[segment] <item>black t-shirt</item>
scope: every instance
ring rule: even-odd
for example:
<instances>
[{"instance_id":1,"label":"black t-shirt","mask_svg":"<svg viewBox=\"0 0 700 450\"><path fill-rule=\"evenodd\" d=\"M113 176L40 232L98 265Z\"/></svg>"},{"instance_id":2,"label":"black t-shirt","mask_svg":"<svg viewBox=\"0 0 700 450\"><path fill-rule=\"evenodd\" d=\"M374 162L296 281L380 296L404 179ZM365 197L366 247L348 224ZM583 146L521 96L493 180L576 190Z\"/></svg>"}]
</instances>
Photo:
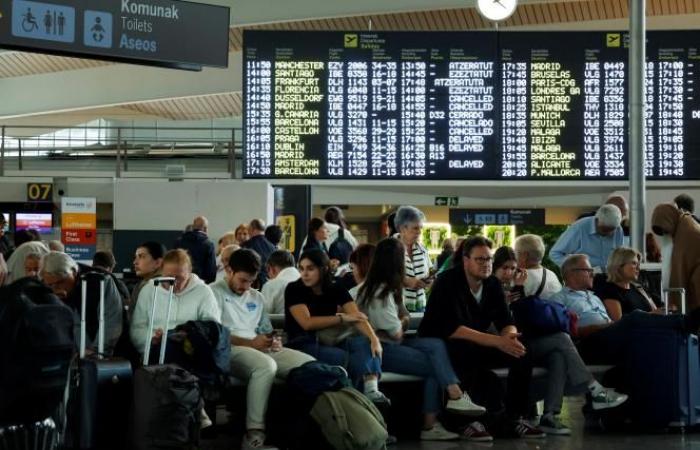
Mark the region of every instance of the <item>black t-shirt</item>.
<instances>
[{"instance_id":1,"label":"black t-shirt","mask_svg":"<svg viewBox=\"0 0 700 450\"><path fill-rule=\"evenodd\" d=\"M285 290L285 328L290 340L305 334L312 334L311 332L307 333L297 322L291 314L289 309L293 306L303 304L307 306L312 317L319 316L332 316L336 314L338 309L347 303L353 301L348 291L337 284L333 284L326 289L319 295L315 294L311 288L305 286L301 279L288 284Z\"/></svg>"},{"instance_id":2,"label":"black t-shirt","mask_svg":"<svg viewBox=\"0 0 700 450\"><path fill-rule=\"evenodd\" d=\"M623 288L612 282L606 282L596 291L596 295L603 301L612 299L620 302L621 306L622 314L625 315L636 310L651 312L652 308L650 303L638 289L633 286L629 289Z\"/></svg>"},{"instance_id":3,"label":"black t-shirt","mask_svg":"<svg viewBox=\"0 0 700 450\"><path fill-rule=\"evenodd\" d=\"M481 301L477 302L469 289L463 267L459 266L448 270L439 275L434 285L427 304L426 310L418 331L420 336L448 339L460 326L465 326L485 333L493 323L499 331L505 327L514 324L513 318L506 300L502 286L499 280L492 276L483 281Z\"/></svg>"}]
</instances>

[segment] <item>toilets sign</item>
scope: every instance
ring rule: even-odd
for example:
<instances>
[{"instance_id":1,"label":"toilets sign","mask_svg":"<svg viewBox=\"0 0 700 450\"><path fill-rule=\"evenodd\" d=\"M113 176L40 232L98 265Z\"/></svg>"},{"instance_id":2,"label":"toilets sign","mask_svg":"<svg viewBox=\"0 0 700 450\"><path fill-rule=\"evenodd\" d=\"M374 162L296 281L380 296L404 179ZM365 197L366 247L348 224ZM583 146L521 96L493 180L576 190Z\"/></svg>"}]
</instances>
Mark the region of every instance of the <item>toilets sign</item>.
<instances>
[{"instance_id":1,"label":"toilets sign","mask_svg":"<svg viewBox=\"0 0 700 450\"><path fill-rule=\"evenodd\" d=\"M0 4L0 47L6 48L162 66L193 70L199 70L204 66L227 67L228 61L229 7L172 0L2 0Z\"/></svg>"}]
</instances>

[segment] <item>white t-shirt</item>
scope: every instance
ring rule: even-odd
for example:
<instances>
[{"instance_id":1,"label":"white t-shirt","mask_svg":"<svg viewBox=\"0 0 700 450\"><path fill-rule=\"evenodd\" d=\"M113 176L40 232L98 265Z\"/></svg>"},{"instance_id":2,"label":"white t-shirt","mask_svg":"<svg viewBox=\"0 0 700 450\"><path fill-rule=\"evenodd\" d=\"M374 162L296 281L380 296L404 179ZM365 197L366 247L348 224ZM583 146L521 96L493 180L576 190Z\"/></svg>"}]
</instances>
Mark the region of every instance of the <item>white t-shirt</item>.
<instances>
[{"instance_id":1,"label":"white t-shirt","mask_svg":"<svg viewBox=\"0 0 700 450\"><path fill-rule=\"evenodd\" d=\"M547 274L546 277L545 285L540 295L540 298L545 299L550 299L555 294L562 290L562 286L556 274L549 269L545 269ZM537 291L542 281L542 268L535 269L527 269L528 276L524 285L524 292L526 296L534 295Z\"/></svg>"},{"instance_id":2,"label":"white t-shirt","mask_svg":"<svg viewBox=\"0 0 700 450\"><path fill-rule=\"evenodd\" d=\"M246 339L254 339L258 333L256 332L263 318L264 310L264 297L260 292L254 289L247 290L243 295L239 295L231 290L225 280L221 280L210 285L215 296L220 309L222 313L222 324L230 329L231 335Z\"/></svg>"},{"instance_id":3,"label":"white t-shirt","mask_svg":"<svg viewBox=\"0 0 700 450\"><path fill-rule=\"evenodd\" d=\"M294 267L288 267L284 269L273 279L268 280L263 286L261 291L264 299L265 312L269 314L283 314L285 303L284 295L286 287L289 283L293 282L299 279L300 277L299 271Z\"/></svg>"},{"instance_id":4,"label":"white t-shirt","mask_svg":"<svg viewBox=\"0 0 700 450\"><path fill-rule=\"evenodd\" d=\"M373 329L384 331L391 336L397 335L402 329L402 324L399 315L398 307L395 301L392 293L389 293L385 299L376 295L370 302L368 306L360 306L362 312L368 316L369 322ZM353 300L357 301L357 297L362 284L352 288L349 292Z\"/></svg>"}]
</instances>

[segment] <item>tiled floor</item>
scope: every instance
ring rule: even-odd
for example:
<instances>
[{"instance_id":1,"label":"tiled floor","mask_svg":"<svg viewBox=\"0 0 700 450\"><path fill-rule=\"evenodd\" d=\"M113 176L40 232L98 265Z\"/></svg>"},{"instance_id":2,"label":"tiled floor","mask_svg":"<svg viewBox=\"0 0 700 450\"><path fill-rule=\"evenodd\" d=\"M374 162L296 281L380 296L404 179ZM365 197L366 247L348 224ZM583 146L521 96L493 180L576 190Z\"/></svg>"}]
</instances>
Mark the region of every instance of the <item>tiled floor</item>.
<instances>
[{"instance_id":1,"label":"tiled floor","mask_svg":"<svg viewBox=\"0 0 700 450\"><path fill-rule=\"evenodd\" d=\"M462 441L442 442L427 442L403 440L388 450L416 450L420 449L441 450L454 450L465 449L478 450L490 448L502 450L651 450L700 450L700 432L690 433L671 432L658 434L632 434L604 433L593 430L584 430L584 419L580 412L581 402L577 399L571 399L566 402L564 414L566 421L572 429L572 437L555 437L551 436L544 439L533 440L501 439L490 444L470 443ZM202 450L239 450L240 437L236 438L220 433L216 440L204 440Z\"/></svg>"}]
</instances>

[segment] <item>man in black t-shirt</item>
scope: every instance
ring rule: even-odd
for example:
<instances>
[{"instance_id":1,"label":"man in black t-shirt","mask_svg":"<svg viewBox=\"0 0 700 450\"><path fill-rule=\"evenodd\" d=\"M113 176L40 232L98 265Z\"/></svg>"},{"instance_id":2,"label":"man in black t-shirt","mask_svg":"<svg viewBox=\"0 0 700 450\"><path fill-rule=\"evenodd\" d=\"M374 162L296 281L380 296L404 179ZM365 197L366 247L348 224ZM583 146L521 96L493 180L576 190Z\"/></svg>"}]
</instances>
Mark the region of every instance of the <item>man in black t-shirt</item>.
<instances>
[{"instance_id":1,"label":"man in black t-shirt","mask_svg":"<svg viewBox=\"0 0 700 450\"><path fill-rule=\"evenodd\" d=\"M538 438L546 436L540 429L533 427L522 419L528 412L528 400L532 369L532 364L526 349L515 326L500 282L491 275L492 269L491 242L482 236L469 238L464 244L461 263L445 272L435 281L419 331L420 336L443 338L446 342L452 363L464 387L476 402L487 407L490 424L495 425L503 434L526 438ZM463 432L468 440L490 440L490 436L481 423L473 422ZM504 397L499 381L490 368L510 368ZM487 331L493 324L500 334L492 334Z\"/></svg>"}]
</instances>

